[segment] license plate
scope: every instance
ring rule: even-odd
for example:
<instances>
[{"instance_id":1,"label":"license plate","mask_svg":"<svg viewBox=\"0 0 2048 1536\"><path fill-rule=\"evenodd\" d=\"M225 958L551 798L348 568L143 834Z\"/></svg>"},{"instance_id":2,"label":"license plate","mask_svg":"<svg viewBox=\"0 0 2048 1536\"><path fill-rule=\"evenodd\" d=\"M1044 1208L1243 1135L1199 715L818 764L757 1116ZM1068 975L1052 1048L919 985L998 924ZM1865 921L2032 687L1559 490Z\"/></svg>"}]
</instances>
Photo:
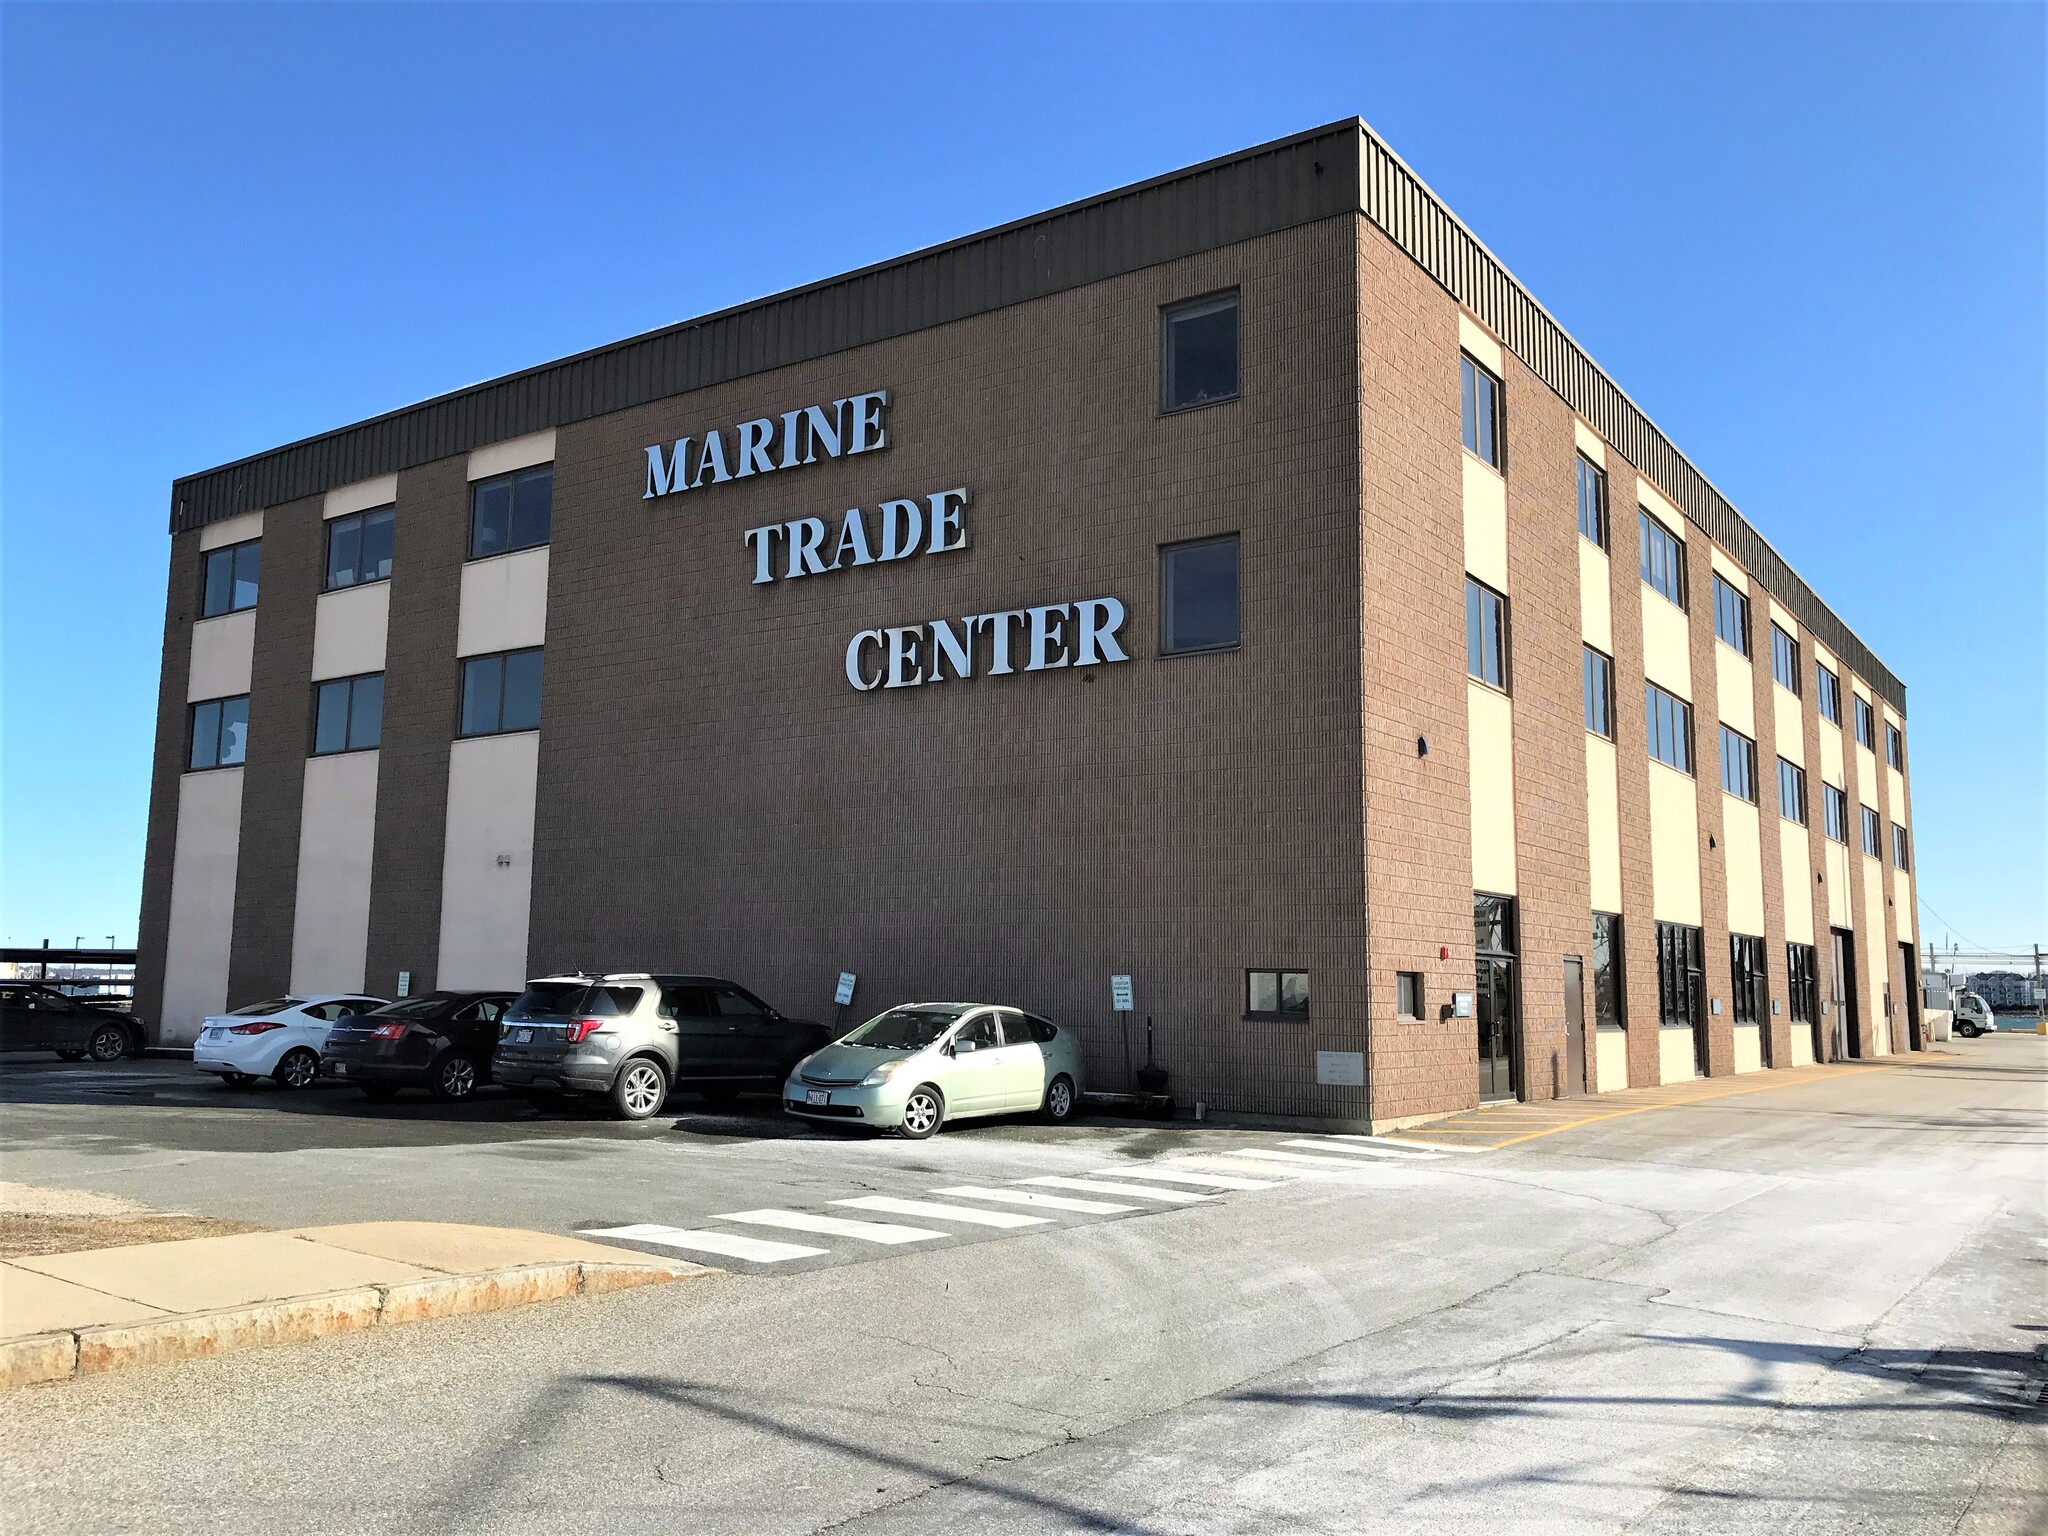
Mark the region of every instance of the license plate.
<instances>
[{"instance_id":1,"label":"license plate","mask_svg":"<svg viewBox=\"0 0 2048 1536\"><path fill-rule=\"evenodd\" d=\"M520 1028L512 1031L511 1036L511 1043L518 1044L531 1043L533 1031L529 1028Z\"/></svg>"},{"instance_id":2,"label":"license plate","mask_svg":"<svg viewBox=\"0 0 2048 1536\"><path fill-rule=\"evenodd\" d=\"M807 1089L806 1094L806 1104L811 1105L823 1106L829 1104L829 1095L827 1091L818 1089Z\"/></svg>"}]
</instances>

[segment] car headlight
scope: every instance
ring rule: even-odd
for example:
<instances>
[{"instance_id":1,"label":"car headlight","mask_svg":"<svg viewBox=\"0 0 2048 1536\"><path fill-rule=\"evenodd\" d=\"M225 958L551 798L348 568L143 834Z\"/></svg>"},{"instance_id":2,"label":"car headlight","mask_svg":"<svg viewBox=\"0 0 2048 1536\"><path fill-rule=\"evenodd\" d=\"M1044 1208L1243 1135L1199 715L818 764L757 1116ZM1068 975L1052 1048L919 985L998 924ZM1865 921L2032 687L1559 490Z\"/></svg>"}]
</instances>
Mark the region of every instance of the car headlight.
<instances>
[{"instance_id":1,"label":"car headlight","mask_svg":"<svg viewBox=\"0 0 2048 1536\"><path fill-rule=\"evenodd\" d=\"M899 1060L879 1066L862 1080L861 1087L876 1087L886 1085L907 1062Z\"/></svg>"}]
</instances>

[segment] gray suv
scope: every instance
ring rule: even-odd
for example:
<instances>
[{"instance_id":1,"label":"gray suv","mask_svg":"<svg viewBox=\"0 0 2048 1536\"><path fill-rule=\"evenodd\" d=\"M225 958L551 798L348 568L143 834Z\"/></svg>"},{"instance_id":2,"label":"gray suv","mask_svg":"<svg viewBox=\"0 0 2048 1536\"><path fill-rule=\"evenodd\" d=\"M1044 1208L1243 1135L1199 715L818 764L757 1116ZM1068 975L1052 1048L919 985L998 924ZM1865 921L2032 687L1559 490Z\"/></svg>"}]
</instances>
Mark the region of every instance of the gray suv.
<instances>
[{"instance_id":1,"label":"gray suv","mask_svg":"<svg viewBox=\"0 0 2048 1536\"><path fill-rule=\"evenodd\" d=\"M829 1032L820 1024L787 1018L737 984L715 977L641 973L565 974L535 979L503 1015L491 1072L495 1081L547 1104L575 1094L604 1094L618 1118L646 1119L659 1111L673 1086L693 1088L715 1103L729 1103L747 1088L781 1084L797 1061L826 1044Z\"/></svg>"}]
</instances>

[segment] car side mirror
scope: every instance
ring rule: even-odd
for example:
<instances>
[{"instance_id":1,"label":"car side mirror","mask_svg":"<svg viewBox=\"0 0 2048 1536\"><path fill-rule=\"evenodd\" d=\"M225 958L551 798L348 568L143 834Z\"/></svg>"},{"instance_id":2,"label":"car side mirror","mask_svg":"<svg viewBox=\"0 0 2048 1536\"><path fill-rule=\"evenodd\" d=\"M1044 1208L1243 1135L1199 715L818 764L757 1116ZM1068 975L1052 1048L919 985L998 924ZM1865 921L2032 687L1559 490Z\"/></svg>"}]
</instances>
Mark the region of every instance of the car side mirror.
<instances>
[{"instance_id":1,"label":"car side mirror","mask_svg":"<svg viewBox=\"0 0 2048 1536\"><path fill-rule=\"evenodd\" d=\"M960 1052L971 1052L978 1049L978 1043L970 1040L955 1041L952 1048L956 1054Z\"/></svg>"}]
</instances>

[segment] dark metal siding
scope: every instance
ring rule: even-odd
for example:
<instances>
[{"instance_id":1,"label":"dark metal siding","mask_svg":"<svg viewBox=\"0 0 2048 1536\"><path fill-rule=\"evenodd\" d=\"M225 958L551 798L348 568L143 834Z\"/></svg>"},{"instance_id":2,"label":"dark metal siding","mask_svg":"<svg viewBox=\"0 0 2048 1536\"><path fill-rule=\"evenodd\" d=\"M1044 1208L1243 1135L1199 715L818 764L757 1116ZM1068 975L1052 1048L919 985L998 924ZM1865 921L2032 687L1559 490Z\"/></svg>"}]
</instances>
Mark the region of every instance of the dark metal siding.
<instances>
[{"instance_id":1,"label":"dark metal siding","mask_svg":"<svg viewBox=\"0 0 2048 1536\"><path fill-rule=\"evenodd\" d=\"M174 482L171 523L173 533L488 445L941 324L1347 212L1360 212L1495 332L1514 353L1896 708L1905 710L1905 687L1406 166L1360 122L1351 119L882 264L467 389Z\"/></svg>"}]
</instances>

